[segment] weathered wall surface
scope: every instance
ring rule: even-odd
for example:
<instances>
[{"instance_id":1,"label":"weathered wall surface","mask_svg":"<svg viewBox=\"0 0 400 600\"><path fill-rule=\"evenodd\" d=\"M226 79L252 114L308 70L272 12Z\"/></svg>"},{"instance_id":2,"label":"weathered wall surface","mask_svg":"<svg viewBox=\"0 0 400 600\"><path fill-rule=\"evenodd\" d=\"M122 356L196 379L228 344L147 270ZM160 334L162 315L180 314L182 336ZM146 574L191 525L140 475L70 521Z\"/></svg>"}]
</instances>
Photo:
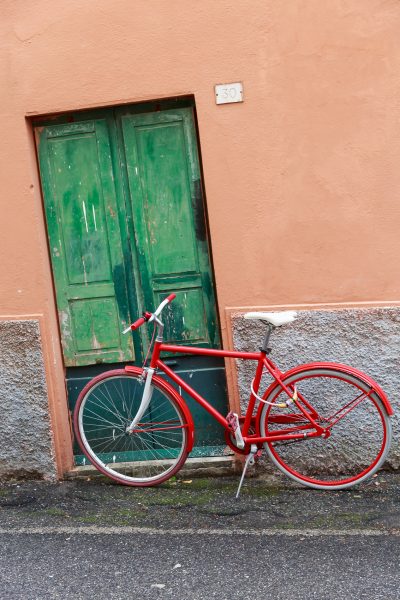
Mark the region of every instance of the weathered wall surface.
<instances>
[{"instance_id":1,"label":"weathered wall surface","mask_svg":"<svg viewBox=\"0 0 400 600\"><path fill-rule=\"evenodd\" d=\"M328 310L299 311L297 320L293 323L276 329L271 337L270 344L272 348L271 358L283 372L299 364L317 361L330 361L351 365L370 375L386 393L395 411L392 421L393 425L393 443L388 462L394 468L400 468L400 448L397 442L400 429L399 416L400 401L399 397L400 337L400 308L377 308L376 309ZM243 319L243 313L236 313L233 317L234 343L237 349L245 351L257 351L262 342L266 328L260 321L251 321ZM252 377L254 373L254 365L246 361L237 361L239 390L242 408L246 409ZM365 435L365 424L361 420L357 428L348 432L353 453L362 452L367 449L372 440ZM334 434L331 439L334 444Z\"/></svg>"},{"instance_id":2,"label":"weathered wall surface","mask_svg":"<svg viewBox=\"0 0 400 600\"><path fill-rule=\"evenodd\" d=\"M54 478L56 473L49 417L48 398L38 321L0 321L0 401L1 411L0 478L17 477Z\"/></svg>"},{"instance_id":3,"label":"weathered wall surface","mask_svg":"<svg viewBox=\"0 0 400 600\"><path fill-rule=\"evenodd\" d=\"M0 253L2 272L0 287L0 317L20 319L28 313L42 317L44 357L59 473L73 463L64 385L64 375L40 187L30 117L191 94L195 97L219 308L222 316L226 307L372 303L395 304L400 302L400 200L400 124L398 99L400 95L400 3L396 0L293 0L284 3L271 0L134 1L124 0L87 2L83 0L3 0L0 7L0 125L4 142L0 147L1 215ZM216 107L213 84L242 80L245 102Z\"/></svg>"},{"instance_id":4,"label":"weathered wall surface","mask_svg":"<svg viewBox=\"0 0 400 600\"><path fill-rule=\"evenodd\" d=\"M220 306L314 302L349 302L400 299L400 272L398 226L400 221L399 188L400 126L398 100L400 89L400 4L395 0L295 0L290 2L230 0L194 2L131 1L64 2L60 0L4 1L1 7L0 64L3 94L0 118L5 143L0 151L0 167L9 217L0 242L0 254L13 263L19 260L20 269L5 268L2 284L2 308L7 313L43 311L48 286L42 286L49 271L47 251L43 243L44 224L30 132L24 119L29 116L188 94L195 94L214 260ZM214 96L214 83L243 80L245 101L241 104L216 106Z\"/></svg>"}]
</instances>

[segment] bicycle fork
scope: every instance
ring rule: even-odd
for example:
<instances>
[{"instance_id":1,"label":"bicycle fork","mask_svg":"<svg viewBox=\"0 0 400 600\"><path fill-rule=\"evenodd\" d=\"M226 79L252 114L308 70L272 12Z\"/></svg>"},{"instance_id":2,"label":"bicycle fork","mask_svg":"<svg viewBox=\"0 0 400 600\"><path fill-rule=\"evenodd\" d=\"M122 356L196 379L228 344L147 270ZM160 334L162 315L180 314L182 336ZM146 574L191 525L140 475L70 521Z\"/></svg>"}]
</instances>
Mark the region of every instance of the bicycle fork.
<instances>
[{"instance_id":1,"label":"bicycle fork","mask_svg":"<svg viewBox=\"0 0 400 600\"><path fill-rule=\"evenodd\" d=\"M150 403L152 396L154 387L151 384L155 369L151 368L146 368L146 377L145 384L141 401L138 411L132 422L128 425L126 429L126 433L131 434L139 422L146 411Z\"/></svg>"}]
</instances>

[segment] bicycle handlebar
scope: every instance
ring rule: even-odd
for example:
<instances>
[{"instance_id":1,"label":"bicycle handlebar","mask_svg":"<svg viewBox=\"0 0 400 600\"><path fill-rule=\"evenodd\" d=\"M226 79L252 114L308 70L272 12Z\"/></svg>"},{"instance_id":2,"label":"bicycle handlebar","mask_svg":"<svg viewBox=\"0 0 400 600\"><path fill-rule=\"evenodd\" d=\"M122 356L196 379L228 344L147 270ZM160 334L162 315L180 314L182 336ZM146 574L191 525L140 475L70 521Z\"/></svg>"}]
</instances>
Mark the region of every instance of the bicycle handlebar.
<instances>
[{"instance_id":1,"label":"bicycle handlebar","mask_svg":"<svg viewBox=\"0 0 400 600\"><path fill-rule=\"evenodd\" d=\"M123 331L123 335L127 333L131 330L136 330L146 322L150 322L154 320L162 311L165 306L172 301L176 297L176 293L171 293L168 297L163 300L157 308L154 313L145 312L142 317L136 320L136 321Z\"/></svg>"}]
</instances>

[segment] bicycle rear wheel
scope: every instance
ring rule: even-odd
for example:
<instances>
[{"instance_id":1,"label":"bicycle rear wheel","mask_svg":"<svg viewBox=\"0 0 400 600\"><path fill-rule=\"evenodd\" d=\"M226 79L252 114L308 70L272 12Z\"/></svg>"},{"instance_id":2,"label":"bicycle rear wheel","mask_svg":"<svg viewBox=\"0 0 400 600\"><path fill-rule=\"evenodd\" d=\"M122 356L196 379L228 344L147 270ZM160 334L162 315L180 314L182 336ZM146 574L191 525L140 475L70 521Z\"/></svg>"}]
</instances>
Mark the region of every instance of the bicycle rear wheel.
<instances>
[{"instance_id":1,"label":"bicycle rear wheel","mask_svg":"<svg viewBox=\"0 0 400 600\"><path fill-rule=\"evenodd\" d=\"M293 390L296 385L300 403L328 433L328 437L304 438L300 440L288 440L264 443L264 446L271 460L281 471L294 480L304 485L319 489L345 489L363 481L375 473L383 463L390 447L392 430L391 421L378 395L364 380L337 367L312 368L306 367L284 379L284 384ZM260 431L262 436L280 433L295 434L300 433L305 436L314 429L294 403L287 409L280 409L275 405L289 398L280 385L270 391L266 400L274 405L264 405L260 415Z\"/></svg>"},{"instance_id":2,"label":"bicycle rear wheel","mask_svg":"<svg viewBox=\"0 0 400 600\"><path fill-rule=\"evenodd\" d=\"M139 368L136 373L119 370L110 371L93 379L81 392L74 411L74 426L77 440L83 452L93 465L101 472L119 483L134 486L149 486L161 483L176 473L185 462L188 452L188 423L180 406L163 381L154 376L152 380L153 392L150 403L145 413L131 434L125 431L136 415L142 398L144 382L140 376L142 372Z\"/></svg>"}]
</instances>

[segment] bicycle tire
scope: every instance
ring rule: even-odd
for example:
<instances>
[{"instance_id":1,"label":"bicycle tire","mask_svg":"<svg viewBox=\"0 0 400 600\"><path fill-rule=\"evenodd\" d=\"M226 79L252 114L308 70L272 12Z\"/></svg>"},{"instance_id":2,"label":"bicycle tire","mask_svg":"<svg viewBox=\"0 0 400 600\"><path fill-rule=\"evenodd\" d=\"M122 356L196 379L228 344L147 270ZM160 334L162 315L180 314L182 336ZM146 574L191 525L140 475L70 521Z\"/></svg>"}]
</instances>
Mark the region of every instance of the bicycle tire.
<instances>
[{"instance_id":1,"label":"bicycle tire","mask_svg":"<svg viewBox=\"0 0 400 600\"><path fill-rule=\"evenodd\" d=\"M132 373L132 369L128 372L124 370L113 370L96 377L88 383L79 395L74 412L74 427L77 441L84 454L100 472L121 484L140 487L158 485L173 476L183 466L188 454L188 445L189 425L184 412L174 396L168 389L168 385L160 378L154 375L152 380L153 392L149 406L131 435L126 432L127 425L131 423L139 407L144 386L141 368Z\"/></svg>"},{"instance_id":2,"label":"bicycle tire","mask_svg":"<svg viewBox=\"0 0 400 600\"><path fill-rule=\"evenodd\" d=\"M283 383L294 391L295 384L299 394L299 401L304 405L300 397L305 398L316 410L318 414L316 421L331 431L330 437L305 438L293 441L266 442L264 446L269 457L278 469L296 482L312 488L337 490L348 488L365 480L373 475L383 464L390 448L392 432L391 421L377 391L361 375L351 374L337 366L314 367L307 365L283 379ZM304 417L293 402L288 409L279 409L276 404L289 398L278 383L268 394L265 400L273 405L264 404L260 412L259 426L262 437L281 431L296 433L301 431L303 435L312 430L312 425L308 427ZM333 422L342 413L342 417Z\"/></svg>"}]
</instances>

